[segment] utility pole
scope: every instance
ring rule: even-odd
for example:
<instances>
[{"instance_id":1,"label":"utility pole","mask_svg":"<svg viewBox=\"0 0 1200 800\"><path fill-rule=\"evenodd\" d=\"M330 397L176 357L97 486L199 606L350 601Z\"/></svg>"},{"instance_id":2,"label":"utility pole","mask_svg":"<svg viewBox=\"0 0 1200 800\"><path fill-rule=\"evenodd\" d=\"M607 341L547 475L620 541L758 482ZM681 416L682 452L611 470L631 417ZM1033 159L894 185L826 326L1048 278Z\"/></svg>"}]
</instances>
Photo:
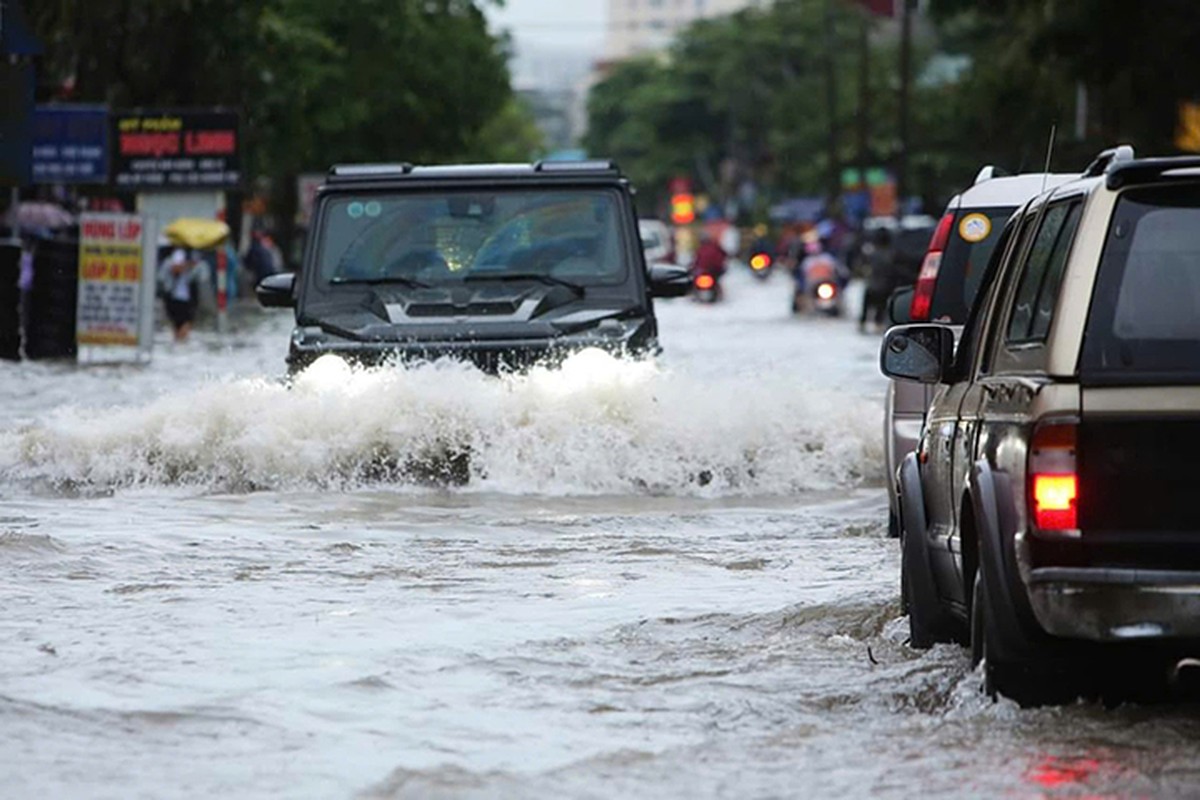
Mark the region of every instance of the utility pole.
<instances>
[{"instance_id":1,"label":"utility pole","mask_svg":"<svg viewBox=\"0 0 1200 800\"><path fill-rule=\"evenodd\" d=\"M896 176L898 204L897 213L901 214L905 198L908 192L909 132L911 73L912 21L912 0L899 0L902 10L899 72L900 76L898 133L899 131L899 149L896 159Z\"/></svg>"},{"instance_id":2,"label":"utility pole","mask_svg":"<svg viewBox=\"0 0 1200 800\"><path fill-rule=\"evenodd\" d=\"M869 12L860 12L859 45L859 81L857 125L857 158L861 181L865 184L867 171L870 165L870 120L869 116L870 100L870 44L869 40L871 20Z\"/></svg>"},{"instance_id":3,"label":"utility pole","mask_svg":"<svg viewBox=\"0 0 1200 800\"><path fill-rule=\"evenodd\" d=\"M836 67L834 49L836 45L836 28L833 5L838 0L825 0L824 13L825 45L825 60L828 125L828 189L830 202L834 200L840 195L841 185L840 175L839 142L837 116L837 96Z\"/></svg>"}]
</instances>

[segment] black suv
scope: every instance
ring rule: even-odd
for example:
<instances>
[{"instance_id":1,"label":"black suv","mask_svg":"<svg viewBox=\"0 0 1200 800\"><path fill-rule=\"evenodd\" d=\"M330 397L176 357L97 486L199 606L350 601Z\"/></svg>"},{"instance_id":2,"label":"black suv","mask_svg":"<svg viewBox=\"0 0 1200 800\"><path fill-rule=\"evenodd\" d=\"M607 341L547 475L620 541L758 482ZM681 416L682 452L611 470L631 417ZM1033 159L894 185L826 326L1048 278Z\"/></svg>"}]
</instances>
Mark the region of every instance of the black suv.
<instances>
[{"instance_id":1,"label":"black suv","mask_svg":"<svg viewBox=\"0 0 1200 800\"><path fill-rule=\"evenodd\" d=\"M493 372L556 359L587 346L634 355L657 350L657 328L651 296L676 296L691 289L686 270L657 265L647 271L639 238L632 188L613 163L592 161L478 166L351 165L333 167L317 195L312 229L300 274L272 276L258 286L258 297L265 306L295 306L296 325L287 359L293 373L328 353L371 365L394 357L413 359L461 358Z\"/></svg>"}]
</instances>

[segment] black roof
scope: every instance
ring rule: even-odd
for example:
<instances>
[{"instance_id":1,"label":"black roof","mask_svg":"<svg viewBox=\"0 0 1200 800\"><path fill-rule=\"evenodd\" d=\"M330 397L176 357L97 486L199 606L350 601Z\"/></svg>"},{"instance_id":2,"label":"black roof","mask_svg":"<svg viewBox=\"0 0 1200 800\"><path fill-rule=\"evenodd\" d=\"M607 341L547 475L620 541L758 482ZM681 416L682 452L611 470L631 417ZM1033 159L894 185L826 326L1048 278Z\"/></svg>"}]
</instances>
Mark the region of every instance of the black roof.
<instances>
[{"instance_id":1,"label":"black roof","mask_svg":"<svg viewBox=\"0 0 1200 800\"><path fill-rule=\"evenodd\" d=\"M1105 171L1106 184L1109 189L1118 189L1129 185L1153 183L1184 179L1193 181L1200 176L1200 157L1196 156L1180 157L1148 158L1109 163Z\"/></svg>"}]
</instances>

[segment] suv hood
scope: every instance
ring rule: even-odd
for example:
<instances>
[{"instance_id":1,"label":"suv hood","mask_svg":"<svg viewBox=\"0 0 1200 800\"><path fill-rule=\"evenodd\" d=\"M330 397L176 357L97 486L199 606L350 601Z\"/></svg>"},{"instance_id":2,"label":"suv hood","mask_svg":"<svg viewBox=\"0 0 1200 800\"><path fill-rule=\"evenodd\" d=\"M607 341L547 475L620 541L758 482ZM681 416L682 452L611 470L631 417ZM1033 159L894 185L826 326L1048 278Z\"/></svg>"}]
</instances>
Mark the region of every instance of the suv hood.
<instances>
[{"instance_id":1,"label":"suv hood","mask_svg":"<svg viewBox=\"0 0 1200 800\"><path fill-rule=\"evenodd\" d=\"M492 284L420 288L375 287L353 298L333 298L309 305L301 316L299 324L319 326L329 334L361 342L417 342L552 338L587 329L606 319L626 314L635 306L623 298L584 299L569 288L560 286L513 286Z\"/></svg>"}]
</instances>

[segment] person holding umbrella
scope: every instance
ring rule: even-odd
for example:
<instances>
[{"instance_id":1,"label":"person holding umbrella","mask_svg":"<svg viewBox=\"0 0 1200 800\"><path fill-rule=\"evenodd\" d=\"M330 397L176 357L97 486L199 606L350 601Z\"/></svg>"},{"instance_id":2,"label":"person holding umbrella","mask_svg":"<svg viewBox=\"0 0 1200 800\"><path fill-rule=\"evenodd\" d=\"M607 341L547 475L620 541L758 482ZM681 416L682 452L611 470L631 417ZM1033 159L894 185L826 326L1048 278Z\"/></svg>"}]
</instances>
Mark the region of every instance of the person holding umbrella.
<instances>
[{"instance_id":1,"label":"person holding umbrella","mask_svg":"<svg viewBox=\"0 0 1200 800\"><path fill-rule=\"evenodd\" d=\"M159 291L165 302L167 314L173 327L176 342L186 342L192 328L200 301L200 281L208 272L209 266L198 251L215 251L228 241L230 230L223 221L200 218L180 218L168 225L163 232L168 242L176 246L159 266L158 275Z\"/></svg>"},{"instance_id":2,"label":"person holding umbrella","mask_svg":"<svg viewBox=\"0 0 1200 800\"><path fill-rule=\"evenodd\" d=\"M197 283L200 269L202 265L191 250L176 247L160 264L157 275L160 294L164 298L166 314L172 325L175 341L182 343L188 339L195 318L199 300Z\"/></svg>"}]
</instances>

